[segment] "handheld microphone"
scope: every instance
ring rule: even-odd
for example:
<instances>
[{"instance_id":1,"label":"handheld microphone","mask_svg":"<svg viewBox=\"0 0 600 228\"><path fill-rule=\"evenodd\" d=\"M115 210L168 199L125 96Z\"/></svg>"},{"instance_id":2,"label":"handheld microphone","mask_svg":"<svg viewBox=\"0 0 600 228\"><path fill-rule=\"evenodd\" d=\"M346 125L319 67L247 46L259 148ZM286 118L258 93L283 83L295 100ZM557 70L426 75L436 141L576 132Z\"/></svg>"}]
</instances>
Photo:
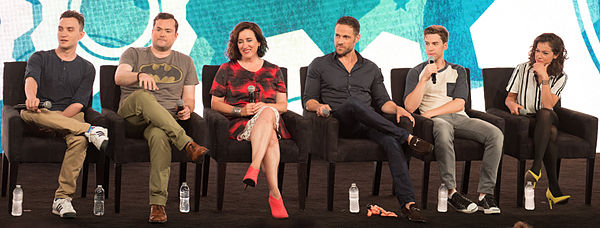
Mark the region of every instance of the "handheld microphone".
<instances>
[{"instance_id":1,"label":"handheld microphone","mask_svg":"<svg viewBox=\"0 0 600 228\"><path fill-rule=\"evenodd\" d=\"M38 107L39 109L44 108L49 109L53 106L52 105L50 101L45 101L40 103L39 103ZM27 109L26 105L24 104L18 104L13 107L18 110Z\"/></svg>"},{"instance_id":2,"label":"handheld microphone","mask_svg":"<svg viewBox=\"0 0 600 228\"><path fill-rule=\"evenodd\" d=\"M176 111L177 109L177 113L183 110L184 108L184 101L180 99L176 101L177 108Z\"/></svg>"},{"instance_id":3,"label":"handheld microphone","mask_svg":"<svg viewBox=\"0 0 600 228\"><path fill-rule=\"evenodd\" d=\"M248 87L248 91L250 103L254 103L256 102L256 98L255 93L256 87L253 85L249 85Z\"/></svg>"},{"instance_id":4,"label":"handheld microphone","mask_svg":"<svg viewBox=\"0 0 600 228\"><path fill-rule=\"evenodd\" d=\"M325 117L329 117L330 113L330 110L328 109L324 109L322 112L323 116Z\"/></svg>"},{"instance_id":5,"label":"handheld microphone","mask_svg":"<svg viewBox=\"0 0 600 228\"><path fill-rule=\"evenodd\" d=\"M519 113L521 116L525 116L529 114L528 111L523 108L521 108L520 110L519 108Z\"/></svg>"},{"instance_id":6,"label":"handheld microphone","mask_svg":"<svg viewBox=\"0 0 600 228\"><path fill-rule=\"evenodd\" d=\"M431 77L433 84L436 84L437 79L436 78L436 74L438 73L432 73ZM429 56L428 59L428 64L434 64L435 62L435 60L433 56Z\"/></svg>"}]
</instances>

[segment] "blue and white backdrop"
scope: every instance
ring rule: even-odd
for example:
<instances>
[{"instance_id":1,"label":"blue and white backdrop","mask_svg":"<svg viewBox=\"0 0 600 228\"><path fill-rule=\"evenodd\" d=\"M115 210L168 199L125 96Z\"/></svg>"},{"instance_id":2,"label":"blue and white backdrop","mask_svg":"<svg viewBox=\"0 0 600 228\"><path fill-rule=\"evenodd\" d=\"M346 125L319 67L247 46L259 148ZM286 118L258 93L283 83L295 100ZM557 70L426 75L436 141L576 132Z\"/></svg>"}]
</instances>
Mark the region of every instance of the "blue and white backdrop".
<instances>
[{"instance_id":1,"label":"blue and white backdrop","mask_svg":"<svg viewBox=\"0 0 600 228\"><path fill-rule=\"evenodd\" d=\"M264 58L289 70L289 109L301 113L299 75L299 68L308 65L313 58L333 51L333 30L336 20L342 15L352 15L360 21L362 38L357 47L363 55L378 64L384 74L388 90L390 69L400 67L412 67L425 59L422 29L433 24L443 25L451 32L446 59L471 69L473 108L484 110L481 69L491 67L512 67L527 60L529 47L536 36L545 32L554 32L564 39L569 56L564 68L570 78L562 96L563 106L600 117L600 23L599 0L456 0L438 1L416 0L326 0L309 1L299 0L103 0L0 0L0 61L26 61L33 52L57 47L56 31L60 14L67 9L77 10L85 14L87 35L80 42L76 53L95 64L98 73L101 65L118 63L119 56L129 46L149 46L153 17L160 12L172 12L180 22L179 37L172 48L192 56L200 78L202 66L206 64L221 64L227 60L224 55L229 33L239 21L254 21L260 25L268 41L270 49ZM99 111L99 79L94 84L94 108ZM202 115L201 92L198 86L196 112Z\"/></svg>"}]
</instances>

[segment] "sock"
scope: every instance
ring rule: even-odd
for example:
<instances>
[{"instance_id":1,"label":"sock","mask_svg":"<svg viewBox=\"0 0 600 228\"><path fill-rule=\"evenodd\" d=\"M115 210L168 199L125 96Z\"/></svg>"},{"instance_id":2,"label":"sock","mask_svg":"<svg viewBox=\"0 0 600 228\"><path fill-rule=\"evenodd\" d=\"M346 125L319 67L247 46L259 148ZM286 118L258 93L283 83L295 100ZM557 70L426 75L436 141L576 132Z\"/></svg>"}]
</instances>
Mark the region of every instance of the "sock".
<instances>
[{"instance_id":1,"label":"sock","mask_svg":"<svg viewBox=\"0 0 600 228\"><path fill-rule=\"evenodd\" d=\"M453 197L453 195L458 191L455 191L453 192L448 195L450 199L451 198Z\"/></svg>"},{"instance_id":2,"label":"sock","mask_svg":"<svg viewBox=\"0 0 600 228\"><path fill-rule=\"evenodd\" d=\"M485 196L485 194L484 194L482 195L481 195L478 197L479 201L482 201Z\"/></svg>"}]
</instances>

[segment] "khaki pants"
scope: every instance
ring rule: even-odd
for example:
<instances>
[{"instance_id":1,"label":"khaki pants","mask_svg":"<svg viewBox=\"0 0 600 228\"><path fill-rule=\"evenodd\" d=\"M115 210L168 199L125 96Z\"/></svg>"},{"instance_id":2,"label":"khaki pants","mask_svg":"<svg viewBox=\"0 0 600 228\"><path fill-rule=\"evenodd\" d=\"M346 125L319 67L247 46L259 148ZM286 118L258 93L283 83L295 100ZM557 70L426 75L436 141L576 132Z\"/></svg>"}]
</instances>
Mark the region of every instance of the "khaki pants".
<instances>
[{"instance_id":1,"label":"khaki pants","mask_svg":"<svg viewBox=\"0 0 600 228\"><path fill-rule=\"evenodd\" d=\"M152 94L144 90L137 90L128 96L122 103L118 111L119 115L124 118L129 129L143 129L143 135L147 139L150 150L150 161L151 165L149 185L150 204L162 205L166 204L168 194L167 190L170 172L171 158L171 143L180 150L184 149L188 142L193 141L190 137L186 135L185 131L168 111L160 105Z\"/></svg>"},{"instance_id":2,"label":"khaki pants","mask_svg":"<svg viewBox=\"0 0 600 228\"><path fill-rule=\"evenodd\" d=\"M87 138L83 135L90 128L90 124L84 122L84 113L80 112L70 118L63 116L61 111L50 111L42 108L40 113L27 111L25 110L21 112L21 118L28 123L59 132L62 136L64 133L64 138L67 145L58 180L59 186L55 193L55 198L64 198L71 199L76 190L76 182L82 166L85 159L88 142Z\"/></svg>"}]
</instances>

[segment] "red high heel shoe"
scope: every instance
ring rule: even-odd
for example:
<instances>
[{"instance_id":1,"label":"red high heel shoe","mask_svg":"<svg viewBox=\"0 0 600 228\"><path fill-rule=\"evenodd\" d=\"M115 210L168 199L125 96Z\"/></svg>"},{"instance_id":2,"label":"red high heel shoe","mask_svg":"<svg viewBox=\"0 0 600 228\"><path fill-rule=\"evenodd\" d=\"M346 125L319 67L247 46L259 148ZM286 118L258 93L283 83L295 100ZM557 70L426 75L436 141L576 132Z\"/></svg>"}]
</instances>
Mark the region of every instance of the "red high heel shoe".
<instances>
[{"instance_id":1,"label":"red high heel shoe","mask_svg":"<svg viewBox=\"0 0 600 228\"><path fill-rule=\"evenodd\" d=\"M250 165L243 179L243 183L245 184L244 189L245 190L248 186L255 187L256 185L258 176L260 169L256 169L251 166Z\"/></svg>"},{"instance_id":2,"label":"red high heel shoe","mask_svg":"<svg viewBox=\"0 0 600 228\"><path fill-rule=\"evenodd\" d=\"M277 219L284 219L289 218L288 214L286 210L281 196L280 200L279 198L278 200L273 197L269 194L269 203L271 210L272 216Z\"/></svg>"}]
</instances>

